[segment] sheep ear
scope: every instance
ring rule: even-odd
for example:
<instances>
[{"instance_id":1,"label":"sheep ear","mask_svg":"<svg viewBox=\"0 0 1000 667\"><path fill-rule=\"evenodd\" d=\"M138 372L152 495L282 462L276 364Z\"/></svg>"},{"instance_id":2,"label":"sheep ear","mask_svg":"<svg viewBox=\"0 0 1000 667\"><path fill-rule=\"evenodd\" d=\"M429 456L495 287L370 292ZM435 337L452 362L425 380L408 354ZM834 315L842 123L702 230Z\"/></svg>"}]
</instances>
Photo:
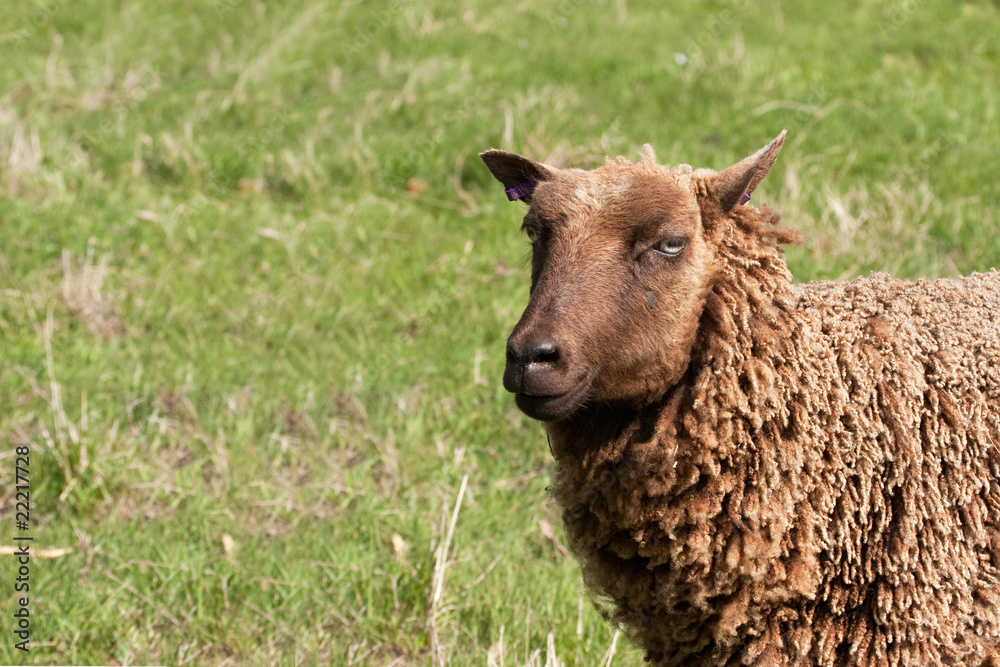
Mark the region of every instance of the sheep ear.
<instances>
[{"instance_id":1,"label":"sheep ear","mask_svg":"<svg viewBox=\"0 0 1000 667\"><path fill-rule=\"evenodd\" d=\"M768 173L775 163L784 141L787 131L783 130L777 137L761 150L720 172L713 178L711 188L718 200L724 213L732 210L737 204L744 203L752 192Z\"/></svg>"},{"instance_id":2,"label":"sheep ear","mask_svg":"<svg viewBox=\"0 0 1000 667\"><path fill-rule=\"evenodd\" d=\"M492 173L503 185L510 201L522 200L530 204L533 190L537 183L550 179L557 173L556 169L517 154L501 150L493 149L479 154Z\"/></svg>"}]
</instances>

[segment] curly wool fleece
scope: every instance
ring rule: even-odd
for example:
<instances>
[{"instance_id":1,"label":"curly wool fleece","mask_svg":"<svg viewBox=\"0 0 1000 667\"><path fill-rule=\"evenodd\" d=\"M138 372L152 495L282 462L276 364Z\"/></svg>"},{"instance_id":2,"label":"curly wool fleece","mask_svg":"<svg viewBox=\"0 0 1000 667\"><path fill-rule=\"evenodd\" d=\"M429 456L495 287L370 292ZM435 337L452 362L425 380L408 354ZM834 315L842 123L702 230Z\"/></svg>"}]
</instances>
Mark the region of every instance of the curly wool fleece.
<instances>
[{"instance_id":1,"label":"curly wool fleece","mask_svg":"<svg viewBox=\"0 0 1000 667\"><path fill-rule=\"evenodd\" d=\"M660 399L633 413L598 407L572 421L549 426L558 466L554 494L561 506L572 547L583 563L586 581L613 602L612 618L624 625L656 665L983 665L1000 641L1000 325L1000 274L995 272L954 280L900 282L881 274L849 283L817 282L793 288L780 250L760 238L767 221L756 209L744 208L734 214L736 232L722 250L726 266L707 298L687 377Z\"/></svg>"}]
</instances>

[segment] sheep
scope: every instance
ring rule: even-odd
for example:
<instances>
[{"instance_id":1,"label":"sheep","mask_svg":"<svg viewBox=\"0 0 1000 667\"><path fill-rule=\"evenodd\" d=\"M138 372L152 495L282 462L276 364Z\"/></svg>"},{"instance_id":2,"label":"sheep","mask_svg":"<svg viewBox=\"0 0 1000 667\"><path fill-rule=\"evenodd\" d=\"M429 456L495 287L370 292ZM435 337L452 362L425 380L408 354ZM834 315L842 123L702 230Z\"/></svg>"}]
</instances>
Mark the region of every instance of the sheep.
<instances>
[{"instance_id":1,"label":"sheep","mask_svg":"<svg viewBox=\"0 0 1000 667\"><path fill-rule=\"evenodd\" d=\"M504 385L524 413L543 422L556 465L551 492L560 506L567 537L600 610L628 633L654 665L1000 665L1000 272L958 278L903 282L879 273L847 283L820 281L793 286L780 244L802 242L770 208L748 204L750 195L772 167L784 142L784 131L763 149L722 171L658 165L648 144L636 164L619 157L592 171L556 168L506 151L490 150L480 155L511 198L529 204L523 225L532 244L530 299L507 342Z\"/></svg>"}]
</instances>

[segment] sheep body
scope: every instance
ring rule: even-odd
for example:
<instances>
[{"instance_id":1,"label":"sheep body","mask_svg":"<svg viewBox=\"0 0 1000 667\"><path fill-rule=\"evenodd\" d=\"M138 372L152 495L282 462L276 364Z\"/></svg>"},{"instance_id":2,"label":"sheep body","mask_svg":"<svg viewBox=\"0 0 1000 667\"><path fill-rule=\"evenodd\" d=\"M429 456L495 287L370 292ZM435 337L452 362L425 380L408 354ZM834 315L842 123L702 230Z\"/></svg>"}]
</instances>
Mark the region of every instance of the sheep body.
<instances>
[{"instance_id":1,"label":"sheep body","mask_svg":"<svg viewBox=\"0 0 1000 667\"><path fill-rule=\"evenodd\" d=\"M586 579L614 603L613 619L627 626L655 664L980 665L989 646L1000 642L1000 531L1000 450L1000 273L909 284L880 275L848 283L813 283L781 294L775 318L755 331L733 313L732 326L746 325L738 341L728 327L712 333L693 358L705 357L698 380L629 415L598 406L572 424L550 426L557 471L553 493L562 507L572 549L581 557ZM783 318L787 338L776 338L771 328Z\"/></svg>"},{"instance_id":2,"label":"sheep body","mask_svg":"<svg viewBox=\"0 0 1000 667\"><path fill-rule=\"evenodd\" d=\"M692 303L693 335L663 334L684 362L674 381L635 400L591 400L550 418L530 392L520 405L543 414L556 464L554 488L572 549L581 561L586 582L604 597L606 614L630 633L655 665L998 665L1000 636L1000 275L996 271L955 279L903 282L879 274L847 283L817 282L793 287L781 250L771 241L795 238L770 211L728 203L715 221L711 203L702 203L699 223L715 244L710 280ZM538 318L548 291L545 263L533 267L533 300L522 322ZM547 317L562 317L577 293L565 290ZM556 237L548 254L577 247ZM567 345L563 355L573 361L582 355Z\"/></svg>"}]
</instances>

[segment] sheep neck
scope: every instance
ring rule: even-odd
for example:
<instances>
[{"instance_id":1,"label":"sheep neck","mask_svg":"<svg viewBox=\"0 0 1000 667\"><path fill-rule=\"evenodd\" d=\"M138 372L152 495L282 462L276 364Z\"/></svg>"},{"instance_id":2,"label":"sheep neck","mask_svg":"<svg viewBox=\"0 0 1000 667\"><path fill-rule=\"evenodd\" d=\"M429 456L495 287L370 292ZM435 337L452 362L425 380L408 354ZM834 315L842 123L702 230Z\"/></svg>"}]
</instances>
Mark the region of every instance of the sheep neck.
<instances>
[{"instance_id":1,"label":"sheep neck","mask_svg":"<svg viewBox=\"0 0 1000 667\"><path fill-rule=\"evenodd\" d=\"M719 618L718 601L727 598L743 609L756 581L784 581L786 585L752 593L756 597L778 601L813 590L811 554L787 554L793 515L808 487L785 483L816 453L781 446L795 426L786 406L798 391L796 368L780 368L800 363L796 342L809 337L810 323L795 312L795 299L781 250L760 237L760 218L754 219L749 208L735 219L729 238L720 244L718 272L707 293L687 373L680 382L644 405L610 404L592 406L567 421L549 425L550 443L557 465L553 494L560 505L572 549L583 558L585 579L615 601L615 619L629 627L643 645L686 647L678 657L693 657L726 633L726 625L746 623L744 617ZM788 566L777 578L771 568ZM665 627L673 628L674 636L661 636ZM719 568L719 557L729 566Z\"/></svg>"}]
</instances>

